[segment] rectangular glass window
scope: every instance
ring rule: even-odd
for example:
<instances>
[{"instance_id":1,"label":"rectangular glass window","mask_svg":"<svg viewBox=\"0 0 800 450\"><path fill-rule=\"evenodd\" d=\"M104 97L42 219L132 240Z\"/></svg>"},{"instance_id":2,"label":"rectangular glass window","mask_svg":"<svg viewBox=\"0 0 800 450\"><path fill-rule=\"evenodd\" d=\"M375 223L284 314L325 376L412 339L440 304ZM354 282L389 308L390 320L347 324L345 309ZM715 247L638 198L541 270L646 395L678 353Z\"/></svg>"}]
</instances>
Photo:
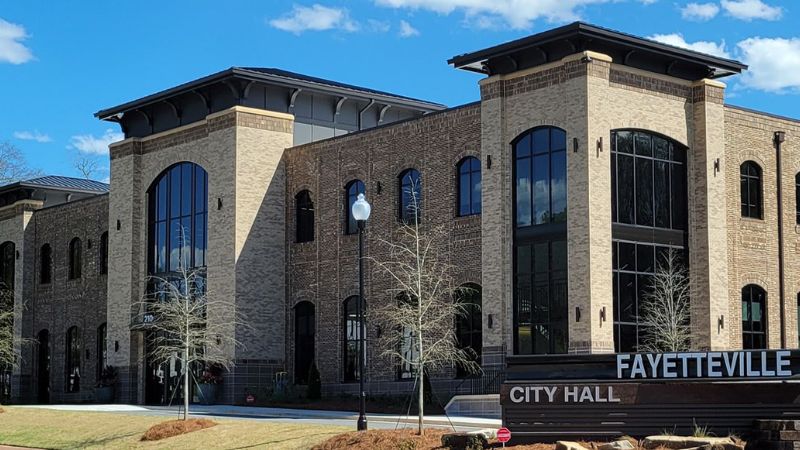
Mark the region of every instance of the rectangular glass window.
<instances>
[{"instance_id":1,"label":"rectangular glass window","mask_svg":"<svg viewBox=\"0 0 800 450\"><path fill-rule=\"evenodd\" d=\"M655 212L655 226L659 228L670 228L671 223L670 214L670 194L669 171L668 163L661 161L655 161L654 180Z\"/></svg>"},{"instance_id":2,"label":"rectangular glass window","mask_svg":"<svg viewBox=\"0 0 800 450\"><path fill-rule=\"evenodd\" d=\"M646 158L636 158L635 174L636 180L636 224L640 225L653 226L653 161Z\"/></svg>"},{"instance_id":3,"label":"rectangular glass window","mask_svg":"<svg viewBox=\"0 0 800 450\"><path fill-rule=\"evenodd\" d=\"M531 185L530 158L517 159L516 175L517 173L516 194L516 223L518 227L528 226L532 224Z\"/></svg>"},{"instance_id":4,"label":"rectangular glass window","mask_svg":"<svg viewBox=\"0 0 800 450\"><path fill-rule=\"evenodd\" d=\"M617 160L617 167L618 171L617 182L618 189L617 194L618 203L617 207L618 215L618 222L631 224L635 223L634 208L634 157L619 154Z\"/></svg>"},{"instance_id":5,"label":"rectangular glass window","mask_svg":"<svg viewBox=\"0 0 800 450\"><path fill-rule=\"evenodd\" d=\"M550 193L549 186L550 182L549 159L549 154L534 156L533 163L533 175L532 184L534 199L533 198L534 213L533 218L534 224L544 224L550 222Z\"/></svg>"}]
</instances>

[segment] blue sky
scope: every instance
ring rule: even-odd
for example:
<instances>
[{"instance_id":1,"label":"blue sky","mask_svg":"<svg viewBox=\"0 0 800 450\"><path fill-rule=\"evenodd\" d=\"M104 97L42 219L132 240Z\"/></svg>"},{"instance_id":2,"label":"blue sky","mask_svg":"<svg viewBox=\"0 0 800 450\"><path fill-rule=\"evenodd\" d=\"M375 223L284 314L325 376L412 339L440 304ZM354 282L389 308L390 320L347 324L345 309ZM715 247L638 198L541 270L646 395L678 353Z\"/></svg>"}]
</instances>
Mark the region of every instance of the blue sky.
<instances>
[{"instance_id":1,"label":"blue sky","mask_svg":"<svg viewBox=\"0 0 800 450\"><path fill-rule=\"evenodd\" d=\"M115 2L103 1L61 2L55 1L0 1L0 142L7 140L23 150L30 164L46 173L78 175L73 163L77 157L95 158L100 168L93 177L107 178L107 142L120 138L118 126L95 120L94 112L233 66L275 67L452 105L478 100L477 75L455 70L445 64L448 57L490 46L577 20L741 60L752 66L747 75L728 78L727 102L800 119L800 2L785 0L389 0L208 1L204 0Z\"/></svg>"}]
</instances>

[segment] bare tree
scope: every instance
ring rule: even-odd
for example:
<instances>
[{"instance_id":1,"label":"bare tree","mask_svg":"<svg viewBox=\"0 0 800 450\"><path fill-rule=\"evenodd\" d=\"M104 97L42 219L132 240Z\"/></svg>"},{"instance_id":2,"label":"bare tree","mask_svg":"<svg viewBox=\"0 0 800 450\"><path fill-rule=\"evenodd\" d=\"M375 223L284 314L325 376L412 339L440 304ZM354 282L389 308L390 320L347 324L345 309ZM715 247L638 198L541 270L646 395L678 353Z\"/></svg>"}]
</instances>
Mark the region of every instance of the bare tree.
<instances>
[{"instance_id":1,"label":"bare tree","mask_svg":"<svg viewBox=\"0 0 800 450\"><path fill-rule=\"evenodd\" d=\"M383 330L380 340L382 355L390 357L411 369L416 376L418 387L418 434L424 434L424 373L460 366L468 372L477 372L481 369L475 360L474 350L459 347L454 325L456 317L468 315L468 306L457 300L458 294L469 288L457 287L453 279L454 268L449 262L442 246L447 246L448 238L445 228L439 227L423 231L419 220L417 195L418 189L413 184L408 193L411 200L407 217L412 217L399 230L393 241L379 239L380 244L387 249L387 259L370 258L377 265L377 270L390 278L395 286L387 291L394 299L375 309L372 316Z\"/></svg>"},{"instance_id":2,"label":"bare tree","mask_svg":"<svg viewBox=\"0 0 800 450\"><path fill-rule=\"evenodd\" d=\"M15 350L15 343L13 330L14 314L14 304L13 291L0 282L0 377L2 374L3 370L12 367L17 361L17 353Z\"/></svg>"},{"instance_id":3,"label":"bare tree","mask_svg":"<svg viewBox=\"0 0 800 450\"><path fill-rule=\"evenodd\" d=\"M4 185L26 179L32 178L40 175L39 171L31 169L28 165L21 151L15 146L8 142L0 142L0 185Z\"/></svg>"},{"instance_id":4,"label":"bare tree","mask_svg":"<svg viewBox=\"0 0 800 450\"><path fill-rule=\"evenodd\" d=\"M88 180L93 178L95 173L98 171L98 164L96 160L92 158L85 155L78 154L75 158L73 162L73 167L80 173L82 177Z\"/></svg>"},{"instance_id":5,"label":"bare tree","mask_svg":"<svg viewBox=\"0 0 800 450\"><path fill-rule=\"evenodd\" d=\"M191 368L198 364L206 366L218 365L228 369L234 364L230 349L240 346L232 329L238 325L244 325L237 317L234 303L207 294L205 270L180 268L174 278L169 278L154 276L148 277L149 292L137 306L141 327L153 333L152 350L147 354L157 363L166 363L174 358L180 362L184 397L184 420L188 419ZM213 319L209 319L209 311L213 311Z\"/></svg>"},{"instance_id":6,"label":"bare tree","mask_svg":"<svg viewBox=\"0 0 800 450\"><path fill-rule=\"evenodd\" d=\"M661 261L657 261L657 267L649 287L645 293L641 307L640 323L647 327L647 332L638 348L639 351L652 352L673 352L689 350L691 334L690 325L690 287L688 273L680 258L679 253L670 248L662 257Z\"/></svg>"}]
</instances>

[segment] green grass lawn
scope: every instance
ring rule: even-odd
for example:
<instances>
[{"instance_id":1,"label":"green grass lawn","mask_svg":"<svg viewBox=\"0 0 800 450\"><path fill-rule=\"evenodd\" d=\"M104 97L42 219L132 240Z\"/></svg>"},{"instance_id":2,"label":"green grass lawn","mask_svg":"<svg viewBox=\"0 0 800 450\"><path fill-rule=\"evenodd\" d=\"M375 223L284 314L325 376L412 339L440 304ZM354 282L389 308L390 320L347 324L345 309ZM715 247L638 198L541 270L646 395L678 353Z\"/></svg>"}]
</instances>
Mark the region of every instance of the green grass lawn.
<instances>
[{"instance_id":1,"label":"green grass lawn","mask_svg":"<svg viewBox=\"0 0 800 450\"><path fill-rule=\"evenodd\" d=\"M143 442L139 439L149 427L157 423L176 418L103 413L73 412L11 407L4 406L6 413L0 413L0 444L52 449L119 448L208 449L306 449L335 435L352 430L346 427L266 423L247 420L214 420L219 424L211 428L155 442Z\"/></svg>"}]
</instances>

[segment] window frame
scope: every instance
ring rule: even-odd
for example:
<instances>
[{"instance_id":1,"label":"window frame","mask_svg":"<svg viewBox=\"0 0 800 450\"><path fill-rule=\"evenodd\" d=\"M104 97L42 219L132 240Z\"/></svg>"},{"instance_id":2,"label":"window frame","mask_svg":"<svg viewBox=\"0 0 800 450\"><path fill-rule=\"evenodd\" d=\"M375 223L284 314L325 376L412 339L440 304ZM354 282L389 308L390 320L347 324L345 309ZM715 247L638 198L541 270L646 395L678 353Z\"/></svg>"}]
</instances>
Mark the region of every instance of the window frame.
<instances>
[{"instance_id":1,"label":"window frame","mask_svg":"<svg viewBox=\"0 0 800 450\"><path fill-rule=\"evenodd\" d=\"M67 331L65 341L65 393L75 393L80 392L82 374L81 373L81 366L82 346L80 330L77 326L72 326ZM70 379L76 375L77 370L77 379Z\"/></svg>"},{"instance_id":2,"label":"window frame","mask_svg":"<svg viewBox=\"0 0 800 450\"><path fill-rule=\"evenodd\" d=\"M746 160L740 166L740 195L741 217L754 219L763 220L764 208L764 177L763 170L760 164L752 160ZM750 199L754 189L757 196L756 204L752 204ZM749 173L751 170L756 172L755 174ZM744 186L748 189L745 191Z\"/></svg>"},{"instance_id":3,"label":"window frame","mask_svg":"<svg viewBox=\"0 0 800 450\"><path fill-rule=\"evenodd\" d=\"M421 223L423 207L423 196L421 175L420 171L414 168L406 168L398 175L398 202L399 206L398 211L398 221L403 224L410 225ZM414 217L410 217L412 213L408 211L411 204L406 204L406 199L411 200L412 196L409 192L408 199L405 194L407 189L407 185L409 191L413 190L416 191L416 201ZM405 182L408 177L408 183Z\"/></svg>"},{"instance_id":4,"label":"window frame","mask_svg":"<svg viewBox=\"0 0 800 450\"><path fill-rule=\"evenodd\" d=\"M52 284L53 266L52 246L48 243L44 243L40 248L39 253L39 262L40 266L39 275L39 283L43 285Z\"/></svg>"},{"instance_id":5,"label":"window frame","mask_svg":"<svg viewBox=\"0 0 800 450\"><path fill-rule=\"evenodd\" d=\"M768 296L766 291L760 286L752 283L743 287L741 291L742 313L742 350L762 350L769 348L768 335L768 316L767 312L768 302ZM757 322L752 320L753 303L759 303L761 308L761 320L759 321L762 329L759 331L753 331L753 324ZM748 317L745 321L745 304L748 304ZM757 337L760 338L762 344L757 346L754 339ZM757 298L758 294L762 298ZM748 345L748 335L750 344ZM744 324L748 324L747 328Z\"/></svg>"},{"instance_id":6,"label":"window frame","mask_svg":"<svg viewBox=\"0 0 800 450\"><path fill-rule=\"evenodd\" d=\"M358 313L358 295L353 295L346 298L342 305L342 331L343 335L342 339L343 343L342 366L343 372L343 382L348 383L358 382L360 377L358 361L360 357L359 352L359 338L360 334L359 325L365 323L361 327L365 334L364 343L366 347L366 333L365 320L359 320ZM351 351L355 352L355 366L351 374L348 366L352 355ZM362 314L366 317L366 304L362 300ZM351 326L356 329L356 333L351 337ZM355 350L350 348L350 344L355 342ZM352 312L350 310L350 305L353 305Z\"/></svg>"},{"instance_id":7,"label":"window frame","mask_svg":"<svg viewBox=\"0 0 800 450\"><path fill-rule=\"evenodd\" d=\"M357 199L359 194L366 194L366 186L364 182L359 179L354 179L345 184L345 208L344 235L351 235L358 234L358 226L352 214L352 208L353 204Z\"/></svg>"},{"instance_id":8,"label":"window frame","mask_svg":"<svg viewBox=\"0 0 800 450\"><path fill-rule=\"evenodd\" d=\"M457 186L456 207L456 212L458 217L465 217L473 215L480 215L482 212L482 201L481 197L482 193L482 169L480 159L474 156L466 156L459 161L456 166L456 182ZM462 182L462 176L468 177L468 185L469 197L466 210L462 209L461 199L465 187ZM478 187L477 199L473 198L475 194L475 184L477 183Z\"/></svg>"},{"instance_id":9,"label":"window frame","mask_svg":"<svg viewBox=\"0 0 800 450\"><path fill-rule=\"evenodd\" d=\"M302 243L313 242L315 239L315 213L314 204L311 193L308 189L303 189L294 195L295 201L295 243Z\"/></svg>"},{"instance_id":10,"label":"window frame","mask_svg":"<svg viewBox=\"0 0 800 450\"><path fill-rule=\"evenodd\" d=\"M7 241L0 243L0 287L6 285L6 289L15 290L16 266L16 244L12 241Z\"/></svg>"},{"instance_id":11,"label":"window frame","mask_svg":"<svg viewBox=\"0 0 800 450\"><path fill-rule=\"evenodd\" d=\"M83 260L82 255L83 251L81 238L75 237L69 242L68 265L68 280L79 280L82 276L82 270Z\"/></svg>"}]
</instances>

